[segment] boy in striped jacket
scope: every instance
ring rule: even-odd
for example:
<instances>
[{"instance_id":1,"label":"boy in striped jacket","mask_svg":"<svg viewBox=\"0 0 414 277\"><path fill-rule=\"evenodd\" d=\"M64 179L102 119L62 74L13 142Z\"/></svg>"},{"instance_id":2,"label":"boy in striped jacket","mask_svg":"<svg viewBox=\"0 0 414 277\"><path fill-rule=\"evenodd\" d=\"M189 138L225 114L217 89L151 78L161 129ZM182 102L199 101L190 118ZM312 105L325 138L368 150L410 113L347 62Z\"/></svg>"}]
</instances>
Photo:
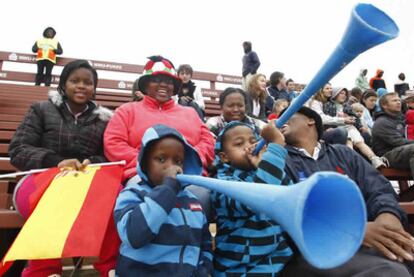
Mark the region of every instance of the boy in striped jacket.
<instances>
[{"instance_id":1,"label":"boy in striped jacket","mask_svg":"<svg viewBox=\"0 0 414 277\"><path fill-rule=\"evenodd\" d=\"M283 231L278 224L262 214L256 214L248 207L220 193L212 192L212 200L217 216L217 226L216 247L214 255L214 262L215 276L276 276L290 259L292 252L284 237ZM284 143L284 137L276 127L273 121L264 127L260 135L269 142L266 150L261 152L258 156L253 156L252 152L259 137L249 125L235 121L226 125L217 138L215 149L216 155L217 179L252 182L252 188L257 183L267 183L271 185L290 185L290 180L284 172L285 160L287 152L283 147ZM274 209L280 207L268 207Z\"/></svg>"},{"instance_id":2,"label":"boy in striped jacket","mask_svg":"<svg viewBox=\"0 0 414 277\"><path fill-rule=\"evenodd\" d=\"M141 183L128 185L120 194L117 200L114 215L117 229L122 242L116 268L116 276L209 276L212 272L211 236L208 227L208 223L199 201L191 192L182 189L180 184L176 179L176 174L182 173L200 175L202 171L201 161L196 151L186 141L178 131L164 125L155 125L147 130L142 139L142 145L138 160L137 171L142 179Z\"/></svg>"}]
</instances>

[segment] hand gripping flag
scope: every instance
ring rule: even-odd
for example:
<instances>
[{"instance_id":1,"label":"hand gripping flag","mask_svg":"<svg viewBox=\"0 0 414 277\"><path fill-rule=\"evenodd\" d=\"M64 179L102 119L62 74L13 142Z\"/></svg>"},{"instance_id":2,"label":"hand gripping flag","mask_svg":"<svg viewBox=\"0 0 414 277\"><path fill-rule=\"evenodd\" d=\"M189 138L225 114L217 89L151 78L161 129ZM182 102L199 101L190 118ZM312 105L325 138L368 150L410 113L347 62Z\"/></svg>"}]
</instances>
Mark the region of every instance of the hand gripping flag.
<instances>
[{"instance_id":1,"label":"hand gripping flag","mask_svg":"<svg viewBox=\"0 0 414 277\"><path fill-rule=\"evenodd\" d=\"M61 172L54 167L42 173L33 175L29 180L35 184L29 198L29 210L32 211L17 237L0 264L0 276L8 270L14 260L29 260L89 256L99 256L103 240L120 188L123 167L118 165L97 167L87 167L84 172L76 171Z\"/></svg>"}]
</instances>

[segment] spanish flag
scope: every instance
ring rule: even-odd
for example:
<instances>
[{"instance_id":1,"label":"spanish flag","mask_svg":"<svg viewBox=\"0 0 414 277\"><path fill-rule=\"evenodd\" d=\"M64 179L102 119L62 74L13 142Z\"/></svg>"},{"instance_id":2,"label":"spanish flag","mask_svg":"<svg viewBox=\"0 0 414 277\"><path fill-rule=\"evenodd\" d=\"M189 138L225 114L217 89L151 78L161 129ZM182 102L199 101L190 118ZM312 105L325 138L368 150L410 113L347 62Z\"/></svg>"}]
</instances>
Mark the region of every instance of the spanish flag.
<instances>
[{"instance_id":1,"label":"spanish flag","mask_svg":"<svg viewBox=\"0 0 414 277\"><path fill-rule=\"evenodd\" d=\"M48 183L35 183L36 190L30 195L30 206L37 203L33 211L0 264L0 275L4 274L11 265L14 260L29 260L86 256L99 256L102 243L115 203L120 187L123 167L118 165L98 167L87 167L84 172L76 171L61 172L54 168L34 176L31 181L48 181Z\"/></svg>"}]
</instances>

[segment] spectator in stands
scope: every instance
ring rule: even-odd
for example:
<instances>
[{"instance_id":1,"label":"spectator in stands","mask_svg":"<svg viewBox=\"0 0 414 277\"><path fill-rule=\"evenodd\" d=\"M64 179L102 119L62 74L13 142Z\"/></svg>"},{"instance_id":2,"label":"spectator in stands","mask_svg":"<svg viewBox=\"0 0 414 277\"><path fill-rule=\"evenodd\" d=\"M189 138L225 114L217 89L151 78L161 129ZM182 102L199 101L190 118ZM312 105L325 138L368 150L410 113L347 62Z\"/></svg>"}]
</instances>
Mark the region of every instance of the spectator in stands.
<instances>
[{"instance_id":1,"label":"spectator in stands","mask_svg":"<svg viewBox=\"0 0 414 277\"><path fill-rule=\"evenodd\" d=\"M374 90L368 89L363 94L361 99L361 103L365 108L363 114L363 119L366 123L368 127L372 132L373 123L374 125L373 117L375 110L376 104L378 97Z\"/></svg>"},{"instance_id":2,"label":"spectator in stands","mask_svg":"<svg viewBox=\"0 0 414 277\"><path fill-rule=\"evenodd\" d=\"M367 74L368 70L366 69L361 69L361 70L355 81L355 86L357 87L363 92L368 89L370 89L370 86L367 79Z\"/></svg>"},{"instance_id":3,"label":"spectator in stands","mask_svg":"<svg viewBox=\"0 0 414 277\"><path fill-rule=\"evenodd\" d=\"M380 112L382 110L380 104L379 105L379 100L384 94L388 93L387 89L383 88L378 88L376 92L378 97L375 108L375 112Z\"/></svg>"},{"instance_id":4,"label":"spectator in stands","mask_svg":"<svg viewBox=\"0 0 414 277\"><path fill-rule=\"evenodd\" d=\"M358 103L353 103L351 106L352 111L357 117L360 120L361 126L359 130L362 133L360 134L367 133L371 136L371 130L368 126L363 116L364 114L365 107L362 104Z\"/></svg>"},{"instance_id":5,"label":"spectator in stands","mask_svg":"<svg viewBox=\"0 0 414 277\"><path fill-rule=\"evenodd\" d=\"M289 94L287 90L286 78L284 77L284 73L276 71L271 74L270 79L270 85L267 89L268 95L266 98L266 115L268 115L272 112L273 106L275 101L279 99L285 99L289 101L289 102L294 98L294 94L293 93Z\"/></svg>"},{"instance_id":6,"label":"spectator in stands","mask_svg":"<svg viewBox=\"0 0 414 277\"><path fill-rule=\"evenodd\" d=\"M98 79L95 69L85 60L76 60L67 64L62 71L57 91L49 91L49 101L39 102L32 105L11 141L9 151L12 164L20 170L27 170L52 167L67 168L81 170L89 163L98 163L106 161L103 151L103 135L107 124L112 115L111 111L95 104L93 100L95 96ZM96 269L100 272L101 276L108 276L108 272L115 267L119 245L119 241L113 224L109 224L101 254L101 261L94 264ZM48 276L54 274L62 274L62 265L60 259L51 260L36 260L30 261L22 276Z\"/></svg>"},{"instance_id":7,"label":"spectator in stands","mask_svg":"<svg viewBox=\"0 0 414 277\"><path fill-rule=\"evenodd\" d=\"M373 89L376 91L380 88L385 88L386 90L386 85L384 79L382 78L384 73L384 71L380 69L378 69L375 76L371 78L369 84L371 89Z\"/></svg>"},{"instance_id":8,"label":"spectator in stands","mask_svg":"<svg viewBox=\"0 0 414 277\"><path fill-rule=\"evenodd\" d=\"M345 124L355 124L355 118L349 116L341 117L333 117L324 113L323 107L326 102L331 98L332 94L332 87L330 83L326 83L305 105L318 113L321 116L324 127L322 138L326 143L331 143L346 144L348 136Z\"/></svg>"},{"instance_id":9,"label":"spectator in stands","mask_svg":"<svg viewBox=\"0 0 414 277\"><path fill-rule=\"evenodd\" d=\"M380 98L380 103L382 111L378 113L372 130L372 141L373 149L377 155L385 157L389 162L390 167L405 170L411 170L412 177L414 177L414 140L410 140L406 138L405 119L401 111L401 100L397 93L392 92L384 95Z\"/></svg>"},{"instance_id":10,"label":"spectator in stands","mask_svg":"<svg viewBox=\"0 0 414 277\"><path fill-rule=\"evenodd\" d=\"M360 88L356 87L355 87L349 91L348 98L348 104L351 105L355 103L360 103L362 96L363 92Z\"/></svg>"},{"instance_id":11,"label":"spectator in stands","mask_svg":"<svg viewBox=\"0 0 414 277\"><path fill-rule=\"evenodd\" d=\"M358 117L354 113L353 115L352 109L345 109L344 105L346 101L347 93L347 89L342 87L337 87L333 89L332 95L329 101L325 103L323 109L324 113L332 117L346 117L350 116L354 117L354 123L345 125L348 132L348 141L347 145L352 148L354 147L358 149L362 155L366 157L372 164L376 168L386 167L386 165L382 159L376 155L369 146L365 143L364 139L359 131L362 126L360 121Z\"/></svg>"},{"instance_id":12,"label":"spectator in stands","mask_svg":"<svg viewBox=\"0 0 414 277\"><path fill-rule=\"evenodd\" d=\"M143 74L139 79L138 86L139 90L144 93L144 99L139 102L132 102L124 104L118 108L109 123L104 136L104 149L106 157L111 161L126 160L126 164L123 179L125 181L133 177L129 182L136 183L141 180L136 174L137 157L141 146L141 140L144 133L148 128L156 124L164 124L170 127L177 129L198 152L205 169L214 160L214 141L213 137L207 128L200 119L194 110L176 104L172 98L173 95L177 94L181 85L181 81L175 73L175 69L172 63L168 60L160 56L152 56L145 66Z\"/></svg>"},{"instance_id":13,"label":"spectator in stands","mask_svg":"<svg viewBox=\"0 0 414 277\"><path fill-rule=\"evenodd\" d=\"M54 38L56 34L55 29L51 27L47 27L43 33L43 38L36 41L32 48L32 51L37 54L36 60L37 62L37 72L35 81L35 85L39 87L42 82L44 82L45 86L50 86L52 78L52 70L56 62L56 55L61 55L63 52L62 48L59 42Z\"/></svg>"},{"instance_id":14,"label":"spectator in stands","mask_svg":"<svg viewBox=\"0 0 414 277\"><path fill-rule=\"evenodd\" d=\"M265 123L258 119L250 117L246 114L247 97L245 92L239 88L227 87L220 95L219 100L219 104L221 108L222 114L219 116L209 118L206 123L207 126L210 130L216 137L221 131L225 125L232 121L239 121L247 124L254 127L257 133L259 133L265 125Z\"/></svg>"},{"instance_id":15,"label":"spectator in stands","mask_svg":"<svg viewBox=\"0 0 414 277\"><path fill-rule=\"evenodd\" d=\"M355 182L361 190L366 204L368 220L365 236L363 241L363 245L353 258L343 265L333 269L323 270L317 269L310 265L297 252L280 276L391 276L410 276L408 268L398 261L413 261L411 250L414 244L413 239L404 229L407 223L406 215L399 206L397 197L389 181L385 178L354 151L342 145L330 145L320 141L323 130L321 117L311 109L303 107L291 117L281 130L285 137L287 154L285 171L295 184L304 180L314 173L321 171L331 171L345 174Z\"/></svg>"},{"instance_id":16,"label":"spectator in stands","mask_svg":"<svg viewBox=\"0 0 414 277\"><path fill-rule=\"evenodd\" d=\"M268 116L268 120L278 119L280 112L284 110L285 108L289 106L289 101L285 99L279 99L274 102L272 113Z\"/></svg>"},{"instance_id":17,"label":"spectator in stands","mask_svg":"<svg viewBox=\"0 0 414 277\"><path fill-rule=\"evenodd\" d=\"M405 96L404 94L403 99L407 106L407 110L405 116L407 127L407 139L412 140L414 140L414 91L406 91Z\"/></svg>"},{"instance_id":18,"label":"spectator in stands","mask_svg":"<svg viewBox=\"0 0 414 277\"><path fill-rule=\"evenodd\" d=\"M398 79L394 86L394 91L398 93L401 98L405 93L406 91L410 89L409 86L409 85L406 81L405 83L405 78L406 78L404 73L400 73L398 76Z\"/></svg>"},{"instance_id":19,"label":"spectator in stands","mask_svg":"<svg viewBox=\"0 0 414 277\"><path fill-rule=\"evenodd\" d=\"M256 52L252 51L252 43L248 41L244 41L242 45L243 45L244 53L245 53L242 59L242 86L245 91L247 90L248 84L251 77L255 74L256 74L258 69L260 65L260 61L258 56Z\"/></svg>"},{"instance_id":20,"label":"spectator in stands","mask_svg":"<svg viewBox=\"0 0 414 277\"><path fill-rule=\"evenodd\" d=\"M177 100L180 105L192 107L197 113L202 121L204 121L204 117L205 115L204 110L205 106L203 96L200 88L196 86L194 82L191 79L193 74L193 70L191 66L187 64L183 64L178 67L177 73L179 78L181 79L182 83L177 95L178 100Z\"/></svg>"},{"instance_id":21,"label":"spectator in stands","mask_svg":"<svg viewBox=\"0 0 414 277\"><path fill-rule=\"evenodd\" d=\"M139 83L139 79L138 79L133 83L132 90L132 100L135 101L139 102L140 101L143 99L144 95L139 89L138 85Z\"/></svg>"},{"instance_id":22,"label":"spectator in stands","mask_svg":"<svg viewBox=\"0 0 414 277\"><path fill-rule=\"evenodd\" d=\"M130 185L121 192L117 200L114 215L119 235L122 241L116 269L117 276L208 276L212 274L213 268L212 261L211 236L206 218L199 201L192 193L184 189L176 179L176 175L180 173L195 175L201 174L202 170L201 161L195 149L187 143L181 134L172 128L160 124L149 128L142 137L142 145L138 159L137 171L143 180L139 183Z\"/></svg>"},{"instance_id":23,"label":"spectator in stands","mask_svg":"<svg viewBox=\"0 0 414 277\"><path fill-rule=\"evenodd\" d=\"M251 78L249 84L248 82L248 87L247 92L248 94L246 111L249 116L265 121L266 121L266 105L265 107L267 95L266 88L266 79L265 75L261 74L254 74Z\"/></svg>"},{"instance_id":24,"label":"spectator in stands","mask_svg":"<svg viewBox=\"0 0 414 277\"><path fill-rule=\"evenodd\" d=\"M278 274L291 257L292 251L288 245L280 225L261 213L257 213L239 202L218 192L212 192L211 198L217 214L217 227L216 246L214 258L215 263L215 276L274 276ZM239 182L266 182L270 186L287 185L291 182L283 171L286 152L283 148L284 138L273 122L266 125L261 133L264 139L269 142L267 149L257 156L253 156L252 152L259 137L251 126L240 122L231 122L225 126L218 136L215 148L216 153L217 179Z\"/></svg>"},{"instance_id":25,"label":"spectator in stands","mask_svg":"<svg viewBox=\"0 0 414 277\"><path fill-rule=\"evenodd\" d=\"M289 96L289 99L287 100L291 101L300 94L298 93L300 92L295 91L295 84L293 80L292 79L288 79L286 82L286 86L287 92Z\"/></svg>"}]
</instances>

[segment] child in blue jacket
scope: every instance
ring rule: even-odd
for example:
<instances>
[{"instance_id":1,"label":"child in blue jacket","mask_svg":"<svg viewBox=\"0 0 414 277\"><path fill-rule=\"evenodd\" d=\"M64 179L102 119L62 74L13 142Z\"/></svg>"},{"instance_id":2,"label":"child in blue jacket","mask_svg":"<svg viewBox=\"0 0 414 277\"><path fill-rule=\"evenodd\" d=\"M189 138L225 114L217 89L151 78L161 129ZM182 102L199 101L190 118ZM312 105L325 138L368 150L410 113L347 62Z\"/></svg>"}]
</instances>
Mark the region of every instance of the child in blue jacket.
<instances>
[{"instance_id":1,"label":"child in blue jacket","mask_svg":"<svg viewBox=\"0 0 414 277\"><path fill-rule=\"evenodd\" d=\"M214 255L214 264L215 276L276 276L290 259L292 252L284 237L283 231L278 224L262 214L256 214L248 207L220 193L212 192L212 200L217 216L217 224L216 247ZM273 121L266 125L261 134L269 143L266 150L257 156L253 156L252 152L259 137L249 125L235 121L226 125L217 138L215 149L216 155L217 179L252 182L252 187L257 183L267 183L271 185L290 185L290 180L284 172L285 160L287 152L283 147L284 143L284 137L276 127ZM273 209L282 207L268 207Z\"/></svg>"},{"instance_id":2,"label":"child in blue jacket","mask_svg":"<svg viewBox=\"0 0 414 277\"><path fill-rule=\"evenodd\" d=\"M137 170L142 179L141 183L128 185L119 195L115 207L114 216L118 232L122 242L116 269L116 276L209 276L212 272L211 236L208 227L208 223L199 201L191 192L182 189L180 184L176 179L176 174L182 173L200 175L202 171L201 161L197 153L186 141L178 131L164 125L155 125L147 130L142 139L142 146L139 154Z\"/></svg>"}]
</instances>

